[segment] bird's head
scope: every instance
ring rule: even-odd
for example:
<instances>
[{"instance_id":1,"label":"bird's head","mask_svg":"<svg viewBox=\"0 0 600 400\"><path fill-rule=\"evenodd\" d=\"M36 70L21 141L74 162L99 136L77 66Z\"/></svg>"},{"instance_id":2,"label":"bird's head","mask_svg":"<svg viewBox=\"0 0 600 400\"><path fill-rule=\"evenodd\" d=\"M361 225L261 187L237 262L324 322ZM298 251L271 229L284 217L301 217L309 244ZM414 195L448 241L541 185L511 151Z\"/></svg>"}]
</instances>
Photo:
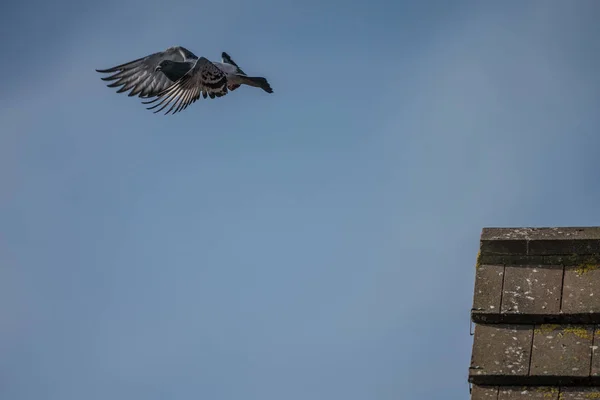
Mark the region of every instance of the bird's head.
<instances>
[{"instance_id":1,"label":"bird's head","mask_svg":"<svg viewBox=\"0 0 600 400\"><path fill-rule=\"evenodd\" d=\"M156 66L155 71L156 72L161 71L170 64L171 64L171 61L169 60L163 60Z\"/></svg>"}]
</instances>

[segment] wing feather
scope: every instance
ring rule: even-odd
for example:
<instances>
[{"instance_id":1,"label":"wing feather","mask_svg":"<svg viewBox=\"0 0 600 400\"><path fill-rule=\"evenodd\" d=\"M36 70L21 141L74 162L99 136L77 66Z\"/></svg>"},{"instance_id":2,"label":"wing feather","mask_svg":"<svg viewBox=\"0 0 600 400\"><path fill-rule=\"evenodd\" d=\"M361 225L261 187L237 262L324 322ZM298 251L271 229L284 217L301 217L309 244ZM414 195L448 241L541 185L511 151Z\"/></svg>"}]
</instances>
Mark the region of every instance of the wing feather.
<instances>
[{"instance_id":1,"label":"wing feather","mask_svg":"<svg viewBox=\"0 0 600 400\"><path fill-rule=\"evenodd\" d=\"M174 82L170 79L161 71L156 71L156 67L164 60L169 60L178 62L191 61L198 59L192 52L180 46L177 46L168 48L164 51L151 54L147 56L107 69L97 69L96 72L114 74L100 79L110 82L107 86L113 88L120 87L116 93L121 93L131 91L128 96L138 96L144 98L153 97L171 86Z\"/></svg>"},{"instance_id":2,"label":"wing feather","mask_svg":"<svg viewBox=\"0 0 600 400\"><path fill-rule=\"evenodd\" d=\"M181 111L201 97L205 98L209 97L212 99L226 95L228 91L227 86L227 78L224 73L206 58L200 57L196 62L193 68L189 71L180 79L171 86L163 90L157 94L155 99L142 102L145 104L157 103L147 108L151 110L158 108L154 113L158 113L170 105L172 105L164 114L175 113Z\"/></svg>"}]
</instances>

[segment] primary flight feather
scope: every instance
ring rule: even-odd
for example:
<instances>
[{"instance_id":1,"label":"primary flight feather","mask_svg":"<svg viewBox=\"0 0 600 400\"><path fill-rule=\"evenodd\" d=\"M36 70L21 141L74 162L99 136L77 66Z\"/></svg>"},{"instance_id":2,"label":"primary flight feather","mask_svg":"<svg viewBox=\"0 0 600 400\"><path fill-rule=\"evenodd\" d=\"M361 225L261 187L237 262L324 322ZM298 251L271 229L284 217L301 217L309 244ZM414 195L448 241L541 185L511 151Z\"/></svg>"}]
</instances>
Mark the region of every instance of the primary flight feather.
<instances>
[{"instance_id":1,"label":"primary flight feather","mask_svg":"<svg viewBox=\"0 0 600 400\"><path fill-rule=\"evenodd\" d=\"M145 99L153 98L142 103L147 104L157 103L147 108L152 109L158 108L155 113L161 111L170 105L165 114L180 112L201 97L209 98L221 97L243 85L258 87L269 93L274 93L266 78L247 76L231 58L227 53L222 52L222 62L210 61L204 57L198 57L184 47L176 46L108 69L96 70L97 72L113 74L100 79L111 82L107 86L113 88L120 87L116 93L121 93L129 91L128 96L138 96Z\"/></svg>"}]
</instances>

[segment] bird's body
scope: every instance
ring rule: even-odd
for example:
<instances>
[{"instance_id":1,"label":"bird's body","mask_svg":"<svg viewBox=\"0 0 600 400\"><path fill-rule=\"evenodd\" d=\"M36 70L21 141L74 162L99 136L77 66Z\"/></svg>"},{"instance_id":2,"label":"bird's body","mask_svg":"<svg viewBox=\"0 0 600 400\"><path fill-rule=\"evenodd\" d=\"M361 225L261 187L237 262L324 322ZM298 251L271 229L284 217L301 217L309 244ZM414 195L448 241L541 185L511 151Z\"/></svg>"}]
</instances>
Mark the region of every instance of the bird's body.
<instances>
[{"instance_id":1,"label":"bird's body","mask_svg":"<svg viewBox=\"0 0 600 400\"><path fill-rule=\"evenodd\" d=\"M158 103L148 108L152 109L162 106L154 112L159 112L172 103L171 107L166 113L181 111L201 97L209 98L221 97L243 85L258 87L269 93L273 92L266 78L247 76L231 58L227 53L222 52L222 62L212 62L203 57L198 57L184 47L178 46L108 69L96 71L102 73L114 73L108 77L100 78L106 81L113 81L107 87L120 87L117 93L129 91L128 96L138 96L145 99L154 98L143 104Z\"/></svg>"}]
</instances>

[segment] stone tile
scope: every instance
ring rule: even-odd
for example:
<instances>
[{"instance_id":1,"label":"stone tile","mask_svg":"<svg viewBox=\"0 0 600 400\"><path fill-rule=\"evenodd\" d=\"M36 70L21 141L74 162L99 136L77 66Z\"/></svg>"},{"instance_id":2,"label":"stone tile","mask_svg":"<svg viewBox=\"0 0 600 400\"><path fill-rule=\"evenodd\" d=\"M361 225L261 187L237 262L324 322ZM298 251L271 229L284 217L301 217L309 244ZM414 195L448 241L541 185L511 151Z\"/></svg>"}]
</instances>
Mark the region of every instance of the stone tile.
<instances>
[{"instance_id":1,"label":"stone tile","mask_svg":"<svg viewBox=\"0 0 600 400\"><path fill-rule=\"evenodd\" d=\"M485 386L473 385L471 393L471 400L497 400L498 392L498 387L489 387Z\"/></svg>"},{"instance_id":2,"label":"stone tile","mask_svg":"<svg viewBox=\"0 0 600 400\"><path fill-rule=\"evenodd\" d=\"M580 387L562 387L560 395L560 400L581 400L600 399L600 387L590 387L586 388Z\"/></svg>"},{"instance_id":3,"label":"stone tile","mask_svg":"<svg viewBox=\"0 0 600 400\"><path fill-rule=\"evenodd\" d=\"M475 329L475 333L471 364L469 371L470 376L500 375L523 376L528 375L529 369L530 353L533 335L533 325L488 325L478 324Z\"/></svg>"},{"instance_id":4,"label":"stone tile","mask_svg":"<svg viewBox=\"0 0 600 400\"><path fill-rule=\"evenodd\" d=\"M600 240L600 226L598 227L552 227L544 228L524 227L502 228L482 228L481 239L483 241L506 240L526 240L530 241L545 240Z\"/></svg>"},{"instance_id":5,"label":"stone tile","mask_svg":"<svg viewBox=\"0 0 600 400\"><path fill-rule=\"evenodd\" d=\"M500 265L481 265L477 267L476 273L475 286L473 305L473 312L490 313L500 313L502 289L504 270L504 266Z\"/></svg>"},{"instance_id":6,"label":"stone tile","mask_svg":"<svg viewBox=\"0 0 600 400\"><path fill-rule=\"evenodd\" d=\"M580 266L569 266L565 267L562 302L562 311L565 313L596 313L600 312L600 265L591 264L586 266L585 264Z\"/></svg>"},{"instance_id":7,"label":"stone tile","mask_svg":"<svg viewBox=\"0 0 600 400\"><path fill-rule=\"evenodd\" d=\"M600 252L600 238L595 236L599 233L597 229L591 236L586 237L582 236L574 237L559 237L552 239L548 239L530 240L528 244L528 255L545 255L568 254L596 254Z\"/></svg>"},{"instance_id":8,"label":"stone tile","mask_svg":"<svg viewBox=\"0 0 600 400\"><path fill-rule=\"evenodd\" d=\"M496 239L494 240L482 240L480 244L480 251L485 254L494 254L498 255L507 254L516 254L527 255L527 241L523 239L519 240L505 239Z\"/></svg>"},{"instance_id":9,"label":"stone tile","mask_svg":"<svg viewBox=\"0 0 600 400\"><path fill-rule=\"evenodd\" d=\"M496 265L500 264L505 265L578 265L584 263L588 264L593 263L600 264L600 255L581 255L577 254L563 255L536 255L532 256L520 255L498 255L481 253L478 260L480 264Z\"/></svg>"},{"instance_id":10,"label":"stone tile","mask_svg":"<svg viewBox=\"0 0 600 400\"><path fill-rule=\"evenodd\" d=\"M566 227L544 228L523 228L484 228L481 235L480 248L483 254L509 254L548 255L571 254L600 254L600 227Z\"/></svg>"},{"instance_id":11,"label":"stone tile","mask_svg":"<svg viewBox=\"0 0 600 400\"><path fill-rule=\"evenodd\" d=\"M498 396L498 400L519 400L534 399L555 400L559 400L560 391L558 387L500 387Z\"/></svg>"},{"instance_id":12,"label":"stone tile","mask_svg":"<svg viewBox=\"0 0 600 400\"><path fill-rule=\"evenodd\" d=\"M503 296L502 300L501 313L539 314L558 314L560 311L560 303L563 272L563 267L559 265L554 266L506 266L505 271Z\"/></svg>"},{"instance_id":13,"label":"stone tile","mask_svg":"<svg viewBox=\"0 0 600 400\"><path fill-rule=\"evenodd\" d=\"M594 329L594 325L536 325L534 330L533 345L529 375L550 376L581 377L588 377L590 372L591 350Z\"/></svg>"}]
</instances>

